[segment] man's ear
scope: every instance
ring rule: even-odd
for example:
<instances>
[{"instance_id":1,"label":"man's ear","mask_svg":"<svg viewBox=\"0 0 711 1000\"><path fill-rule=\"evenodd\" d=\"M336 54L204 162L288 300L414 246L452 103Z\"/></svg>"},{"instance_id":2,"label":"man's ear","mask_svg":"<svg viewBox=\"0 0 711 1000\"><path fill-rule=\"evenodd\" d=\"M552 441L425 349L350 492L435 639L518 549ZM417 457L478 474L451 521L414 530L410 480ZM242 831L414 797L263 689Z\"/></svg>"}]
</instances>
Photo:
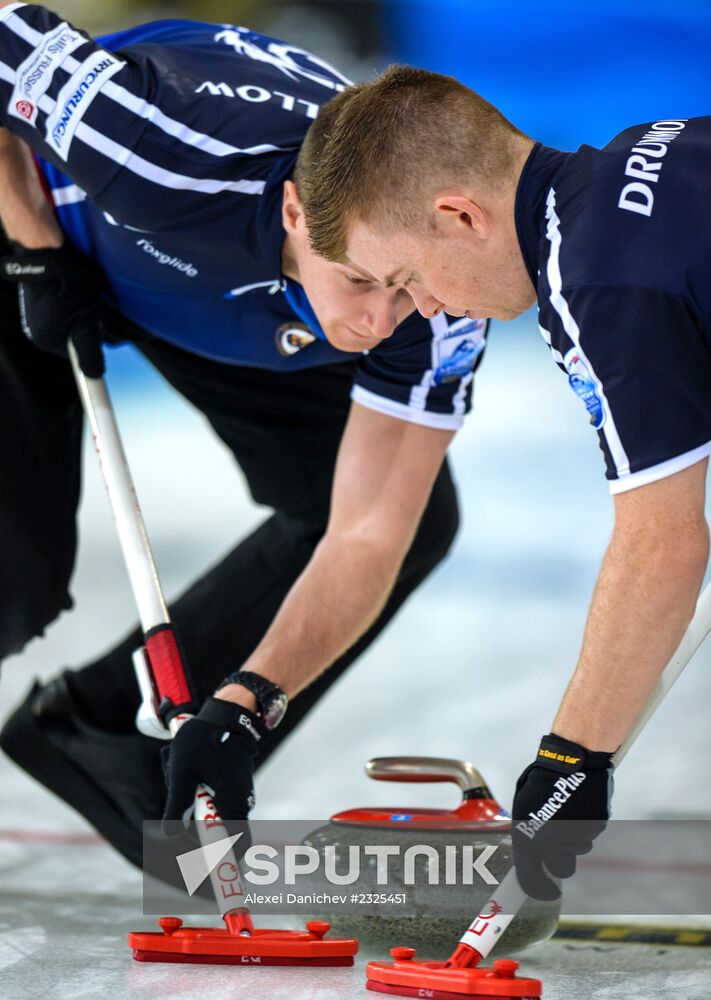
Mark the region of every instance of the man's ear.
<instances>
[{"instance_id":1,"label":"man's ear","mask_svg":"<svg viewBox=\"0 0 711 1000\"><path fill-rule=\"evenodd\" d=\"M295 234L304 226L304 215L302 203L297 188L293 181L288 180L284 182L283 189L282 217L284 229L288 233Z\"/></svg>"},{"instance_id":2,"label":"man's ear","mask_svg":"<svg viewBox=\"0 0 711 1000\"><path fill-rule=\"evenodd\" d=\"M465 195L444 192L435 198L434 207L439 219L448 226L452 226L461 232L468 232L480 239L486 239L491 233L491 221L488 214L480 205Z\"/></svg>"}]
</instances>

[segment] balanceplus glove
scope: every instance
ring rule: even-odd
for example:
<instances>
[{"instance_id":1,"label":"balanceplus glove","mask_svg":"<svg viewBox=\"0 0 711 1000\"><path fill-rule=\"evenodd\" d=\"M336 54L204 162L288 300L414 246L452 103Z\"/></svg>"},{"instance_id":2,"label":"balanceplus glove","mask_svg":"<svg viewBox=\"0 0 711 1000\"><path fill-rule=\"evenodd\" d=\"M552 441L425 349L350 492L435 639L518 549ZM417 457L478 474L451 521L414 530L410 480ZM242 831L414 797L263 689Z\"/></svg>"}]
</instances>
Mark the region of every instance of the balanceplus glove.
<instances>
[{"instance_id":1,"label":"balanceplus glove","mask_svg":"<svg viewBox=\"0 0 711 1000\"><path fill-rule=\"evenodd\" d=\"M222 699L208 698L197 716L183 724L170 744L162 749L164 773L168 792L164 820L187 820L191 817L198 784L206 786L223 821L245 820L254 804L253 775L255 760L264 731L258 716L240 706Z\"/></svg>"},{"instance_id":2,"label":"balanceplus glove","mask_svg":"<svg viewBox=\"0 0 711 1000\"><path fill-rule=\"evenodd\" d=\"M4 279L16 283L18 288L21 321L24 334L41 349L66 357L68 341L70 337L76 349L82 371L89 377L99 377L105 372L101 342L103 328L102 317L103 306L100 292L101 274L95 263L65 244L62 248L28 249L14 242L12 256L4 257L0 260L0 273Z\"/></svg>"},{"instance_id":3,"label":"balanceplus glove","mask_svg":"<svg viewBox=\"0 0 711 1000\"><path fill-rule=\"evenodd\" d=\"M546 874L543 866L555 878L568 878L575 872L577 856L591 852L595 838L604 830L609 819L613 782L612 753L593 752L550 733L542 739L535 762L524 771L517 783L512 812L514 860L519 881L526 894L538 900L554 900L560 898L561 892Z\"/></svg>"}]
</instances>

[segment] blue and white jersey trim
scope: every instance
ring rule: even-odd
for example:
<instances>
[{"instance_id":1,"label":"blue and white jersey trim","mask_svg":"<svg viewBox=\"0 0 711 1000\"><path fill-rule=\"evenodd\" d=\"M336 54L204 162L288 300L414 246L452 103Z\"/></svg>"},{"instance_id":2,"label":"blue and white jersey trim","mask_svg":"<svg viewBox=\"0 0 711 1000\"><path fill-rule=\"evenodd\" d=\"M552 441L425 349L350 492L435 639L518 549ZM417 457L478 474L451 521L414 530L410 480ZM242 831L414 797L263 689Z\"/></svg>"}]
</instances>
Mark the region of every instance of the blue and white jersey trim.
<instances>
[{"instance_id":1,"label":"blue and white jersey trim","mask_svg":"<svg viewBox=\"0 0 711 1000\"><path fill-rule=\"evenodd\" d=\"M464 415L437 413L421 408L414 408L365 389L356 382L353 387L351 395L353 401L367 408L401 420L437 429L456 431L462 427L464 420Z\"/></svg>"},{"instance_id":2,"label":"blue and white jersey trim","mask_svg":"<svg viewBox=\"0 0 711 1000\"><path fill-rule=\"evenodd\" d=\"M688 452L649 468L622 477L609 483L609 490L612 495L616 495L659 481L696 464L711 454L711 440L705 444Z\"/></svg>"},{"instance_id":3,"label":"blue and white jersey trim","mask_svg":"<svg viewBox=\"0 0 711 1000\"><path fill-rule=\"evenodd\" d=\"M604 389L582 347L579 327L570 310L563 292L563 280L561 272L560 257L562 238L560 227L560 220L556 212L556 200L555 191L552 187L548 193L546 204L546 218L548 222L546 234L550 244L550 252L547 263L547 274L550 287L550 301L560 319L565 332L571 340L574 350L584 368L590 374L602 411L598 426L605 438L617 471L617 476L621 477L629 474L629 460L619 436ZM572 356L569 351L562 360L568 369L569 365L565 360Z\"/></svg>"},{"instance_id":4,"label":"blue and white jersey trim","mask_svg":"<svg viewBox=\"0 0 711 1000\"><path fill-rule=\"evenodd\" d=\"M414 313L368 354L342 353L328 342L303 287L280 273L285 235L281 219L284 182L292 178L299 147L321 106L351 82L328 63L305 50L240 27L184 21L155 22L94 40L39 4L15 4L0 11L0 120L34 150L63 231L73 246L97 262L105 277L103 292L110 304L131 322L176 347L219 362L285 372L349 361L354 362L354 399L381 412L424 425L457 430L470 406L474 371L484 350L486 322L437 317L431 322Z\"/></svg>"}]
</instances>

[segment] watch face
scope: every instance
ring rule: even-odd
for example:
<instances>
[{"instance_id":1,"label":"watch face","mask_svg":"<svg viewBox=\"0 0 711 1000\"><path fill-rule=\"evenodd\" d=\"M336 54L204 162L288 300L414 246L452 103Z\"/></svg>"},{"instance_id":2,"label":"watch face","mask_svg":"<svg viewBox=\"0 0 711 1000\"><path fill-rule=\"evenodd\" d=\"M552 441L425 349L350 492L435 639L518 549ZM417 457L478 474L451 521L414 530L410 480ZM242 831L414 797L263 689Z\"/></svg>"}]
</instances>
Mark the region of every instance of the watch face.
<instances>
[{"instance_id":1,"label":"watch face","mask_svg":"<svg viewBox=\"0 0 711 1000\"><path fill-rule=\"evenodd\" d=\"M282 692L271 698L268 704L262 709L262 720L267 729L274 729L282 720L286 712L288 704L288 698L286 694Z\"/></svg>"}]
</instances>

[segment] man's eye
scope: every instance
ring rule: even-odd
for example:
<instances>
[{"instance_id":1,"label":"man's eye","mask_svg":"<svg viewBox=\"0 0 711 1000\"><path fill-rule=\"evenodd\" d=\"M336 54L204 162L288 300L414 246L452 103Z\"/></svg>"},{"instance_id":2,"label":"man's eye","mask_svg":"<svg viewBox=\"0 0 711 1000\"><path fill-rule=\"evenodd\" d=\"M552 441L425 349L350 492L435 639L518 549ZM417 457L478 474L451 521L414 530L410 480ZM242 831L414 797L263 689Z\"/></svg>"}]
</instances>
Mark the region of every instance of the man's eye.
<instances>
[{"instance_id":1,"label":"man's eye","mask_svg":"<svg viewBox=\"0 0 711 1000\"><path fill-rule=\"evenodd\" d=\"M352 284L360 285L369 283L364 279L354 276L346 275L347 280Z\"/></svg>"}]
</instances>

